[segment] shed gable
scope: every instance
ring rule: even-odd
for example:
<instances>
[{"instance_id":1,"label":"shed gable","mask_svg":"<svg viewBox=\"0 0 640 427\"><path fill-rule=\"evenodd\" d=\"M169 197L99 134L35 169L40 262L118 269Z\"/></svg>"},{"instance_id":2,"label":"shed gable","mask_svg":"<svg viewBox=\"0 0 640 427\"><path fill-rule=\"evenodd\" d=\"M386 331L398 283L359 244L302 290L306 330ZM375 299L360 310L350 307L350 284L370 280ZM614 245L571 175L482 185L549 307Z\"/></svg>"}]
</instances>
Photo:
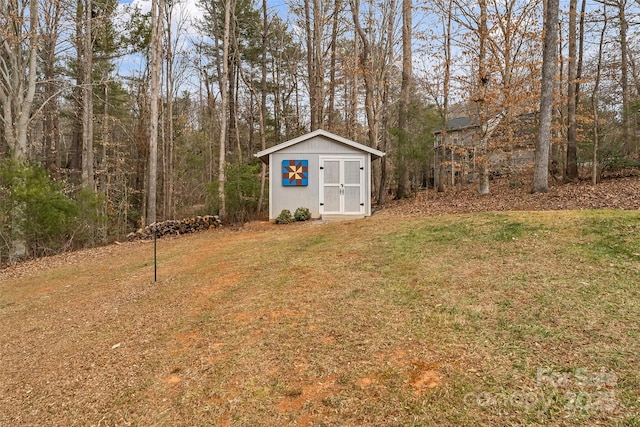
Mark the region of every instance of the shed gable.
<instances>
[{"instance_id":1,"label":"shed gable","mask_svg":"<svg viewBox=\"0 0 640 427\"><path fill-rule=\"evenodd\" d=\"M291 149L298 150L301 148L293 148L302 145L302 151L287 151L291 153L302 152L314 152L314 150L326 150L328 146L324 146L322 141L334 143L344 148L348 147L359 153L367 153L371 156L372 160L383 157L385 153L367 146L358 143L320 129L291 140L282 143L268 149L262 150L254 155L259 158L264 162L268 164L268 159L271 154L282 151L286 149ZM304 144L309 142L309 146Z\"/></svg>"}]
</instances>

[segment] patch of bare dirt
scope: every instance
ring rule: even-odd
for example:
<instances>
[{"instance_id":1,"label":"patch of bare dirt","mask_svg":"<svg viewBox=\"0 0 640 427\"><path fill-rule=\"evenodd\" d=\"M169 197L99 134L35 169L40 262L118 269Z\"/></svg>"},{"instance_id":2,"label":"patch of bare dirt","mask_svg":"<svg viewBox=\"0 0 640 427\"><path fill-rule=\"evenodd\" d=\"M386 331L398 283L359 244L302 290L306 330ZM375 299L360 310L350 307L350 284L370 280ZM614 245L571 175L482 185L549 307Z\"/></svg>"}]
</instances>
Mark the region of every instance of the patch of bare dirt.
<instances>
[{"instance_id":1,"label":"patch of bare dirt","mask_svg":"<svg viewBox=\"0 0 640 427\"><path fill-rule=\"evenodd\" d=\"M589 182L583 181L576 183L551 186L548 193L531 194L529 182L502 179L491 181L489 195L478 195L476 185L468 185L448 189L440 193L434 190L420 191L414 198L389 202L382 207L377 214L399 216L430 215L493 211L536 211L559 210L608 209L635 210L640 209L640 177L627 177L606 180L594 186Z\"/></svg>"},{"instance_id":2,"label":"patch of bare dirt","mask_svg":"<svg viewBox=\"0 0 640 427\"><path fill-rule=\"evenodd\" d=\"M412 363L413 367L411 378L411 384L414 389L414 394L419 395L436 388L441 385L441 377L438 371L438 363L426 363L419 361L415 361Z\"/></svg>"},{"instance_id":3,"label":"patch of bare dirt","mask_svg":"<svg viewBox=\"0 0 640 427\"><path fill-rule=\"evenodd\" d=\"M316 407L322 407L322 400L334 392L335 384L335 375L331 375L326 378L319 378L304 384L292 388L287 392L285 397L280 400L276 407L278 411L283 414L296 414L296 425L305 426L310 426L316 419L311 408Z\"/></svg>"}]
</instances>

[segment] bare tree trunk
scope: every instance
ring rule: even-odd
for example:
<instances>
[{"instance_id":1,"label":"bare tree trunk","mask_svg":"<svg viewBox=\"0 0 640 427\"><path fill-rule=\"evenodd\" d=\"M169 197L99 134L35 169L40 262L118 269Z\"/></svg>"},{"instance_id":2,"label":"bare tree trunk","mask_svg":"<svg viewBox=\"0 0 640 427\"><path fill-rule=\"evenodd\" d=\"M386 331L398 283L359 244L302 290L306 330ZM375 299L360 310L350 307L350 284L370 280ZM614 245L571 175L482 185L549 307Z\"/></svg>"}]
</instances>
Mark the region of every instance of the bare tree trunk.
<instances>
[{"instance_id":1,"label":"bare tree trunk","mask_svg":"<svg viewBox=\"0 0 640 427\"><path fill-rule=\"evenodd\" d=\"M348 124L348 137L354 140L358 139L357 119L358 113L358 98L359 78L359 74L357 71L359 67L360 49L359 37L355 33L353 42L354 48L352 76L353 74L353 81L350 90L350 112Z\"/></svg>"},{"instance_id":2,"label":"bare tree trunk","mask_svg":"<svg viewBox=\"0 0 640 427\"><path fill-rule=\"evenodd\" d=\"M580 82L582 78L583 72L584 46L585 27L586 7L586 0L582 0L581 6L579 26L579 40L577 65L576 76L575 92L576 106L576 120L581 103L581 90ZM577 158L577 152L576 155Z\"/></svg>"},{"instance_id":3,"label":"bare tree trunk","mask_svg":"<svg viewBox=\"0 0 640 427\"><path fill-rule=\"evenodd\" d=\"M173 3L165 4L166 32L166 77L165 75L166 85L166 148L165 159L163 166L165 171L164 176L164 191L163 204L164 208L163 217L165 218L174 216L174 203L173 199L174 185L174 124L173 118L174 98L174 85L175 81L174 70L173 38L172 31Z\"/></svg>"},{"instance_id":4,"label":"bare tree trunk","mask_svg":"<svg viewBox=\"0 0 640 427\"><path fill-rule=\"evenodd\" d=\"M305 24L307 59L308 86L309 88L311 131L313 131L319 128L317 108L318 110L318 103L319 95L317 92L317 85L315 80L317 75L316 68L320 65L315 62L315 45L313 35L316 33L312 31L312 21L314 21L314 30L315 28L315 20L319 18L316 16L312 16L309 2L313 1L314 7L314 11L319 0L304 0Z\"/></svg>"},{"instance_id":5,"label":"bare tree trunk","mask_svg":"<svg viewBox=\"0 0 640 427\"><path fill-rule=\"evenodd\" d=\"M390 97L388 84L384 87L383 100L383 108L381 124L382 128L380 139L381 141L380 150L386 153L387 151L389 136L387 129L389 128L389 109ZM380 174L379 185L377 191L378 199L377 201L378 205L382 205L386 202L387 194L388 169L387 156L383 156L380 160Z\"/></svg>"},{"instance_id":6,"label":"bare tree trunk","mask_svg":"<svg viewBox=\"0 0 640 427\"><path fill-rule=\"evenodd\" d=\"M577 23L577 0L570 0L569 5L569 40L567 88L567 118L568 122L567 131L567 150L566 154L567 158L565 174L565 180L570 181L575 181L578 179L577 158L577 123L576 121L577 95L577 33L576 29Z\"/></svg>"},{"instance_id":7,"label":"bare tree trunk","mask_svg":"<svg viewBox=\"0 0 640 427\"><path fill-rule=\"evenodd\" d=\"M60 127L59 114L58 91L58 84L56 81L56 47L59 40L61 8L60 2L52 1L45 4L44 22L42 24L44 27L41 33L42 38L44 63L45 93L44 124L45 128L44 141L46 148L46 165L50 172L57 180L61 179Z\"/></svg>"},{"instance_id":8,"label":"bare tree trunk","mask_svg":"<svg viewBox=\"0 0 640 427\"><path fill-rule=\"evenodd\" d=\"M243 160L242 147L240 133L239 119L238 115L239 95L239 83L241 71L241 66L238 62L239 60L237 57L232 64L236 70L235 77L235 82L233 86L235 86L234 103L234 108L232 111L230 108L230 119L233 124L233 128L232 133L230 130L230 137L234 137L235 139L237 153L236 157L239 164L241 164ZM234 49L238 50L237 45ZM236 38L233 39L237 42Z\"/></svg>"},{"instance_id":9,"label":"bare tree trunk","mask_svg":"<svg viewBox=\"0 0 640 427\"><path fill-rule=\"evenodd\" d=\"M579 36L578 58L577 62L576 85L576 104L579 109L580 101L580 82L582 78L583 72L584 48L585 25L586 11L586 0L582 0L581 6L579 26Z\"/></svg>"},{"instance_id":10,"label":"bare tree trunk","mask_svg":"<svg viewBox=\"0 0 640 427\"><path fill-rule=\"evenodd\" d=\"M266 109L267 97L267 58L268 36L269 26L268 19L267 0L263 0L262 3L263 24L262 29L262 38L261 73L261 96L259 110L260 146L262 151L266 149L266 126L265 119L267 111ZM257 212L259 216L262 212L264 203L267 173L267 164L261 161L260 186L260 192L258 201Z\"/></svg>"},{"instance_id":11,"label":"bare tree trunk","mask_svg":"<svg viewBox=\"0 0 640 427\"><path fill-rule=\"evenodd\" d=\"M488 135L488 116L485 111L486 105L486 87L488 83L488 78L486 70L486 46L488 34L487 21L487 9L486 0L479 0L480 10L479 47L478 86L479 92L478 103L478 116L480 124L481 141L480 148L481 156L477 159L479 167L479 182L478 193L482 195L489 193L489 158Z\"/></svg>"},{"instance_id":12,"label":"bare tree trunk","mask_svg":"<svg viewBox=\"0 0 640 427\"><path fill-rule=\"evenodd\" d=\"M273 110L274 132L274 137L273 139L276 144L280 142L282 114L284 103L283 96L278 89L273 92L274 101L273 99ZM272 60L272 70L271 74L276 86L280 84L282 79L281 77L282 53L278 51L277 58Z\"/></svg>"},{"instance_id":13,"label":"bare tree trunk","mask_svg":"<svg viewBox=\"0 0 640 427\"><path fill-rule=\"evenodd\" d=\"M205 69L201 72L202 78L200 84L200 105L203 105L202 109L208 118L207 120L204 120L203 127L206 131L208 154L207 181L212 183L213 179L214 165L215 160L214 151L214 129L213 120L215 107L212 92L210 85L212 79ZM202 87L204 87L206 94L206 98L202 93Z\"/></svg>"},{"instance_id":14,"label":"bare tree trunk","mask_svg":"<svg viewBox=\"0 0 640 427\"><path fill-rule=\"evenodd\" d=\"M25 6L19 10L17 2L0 1L0 19L6 23L11 23L6 30L5 37L0 46L0 73L2 80L0 87L0 104L2 104L2 115L5 140L9 148L13 160L22 166L28 157L27 147L28 127L31 117L36 87L37 65L37 57L39 46L38 21L38 0L30 0L27 14ZM15 262L28 255L27 243L25 235L26 207L23 202L11 207L11 248L9 252L9 263ZM24 178L17 185L27 187ZM25 187L20 190L26 191Z\"/></svg>"},{"instance_id":15,"label":"bare tree trunk","mask_svg":"<svg viewBox=\"0 0 640 427\"><path fill-rule=\"evenodd\" d=\"M640 93L640 78L639 73L638 66L635 59L633 55L629 57L629 64L631 68L631 75L633 79L633 84L635 87L635 93Z\"/></svg>"},{"instance_id":16,"label":"bare tree trunk","mask_svg":"<svg viewBox=\"0 0 640 427\"><path fill-rule=\"evenodd\" d=\"M374 77L371 53L372 48L366 32L362 27L359 16L360 4L360 0L350 0L350 4L356 31L362 45L362 67L364 72L365 94L365 109L367 118L369 146L373 148L377 148L378 134L378 125L376 121L376 117L374 103L374 84L373 79Z\"/></svg>"},{"instance_id":17,"label":"bare tree trunk","mask_svg":"<svg viewBox=\"0 0 640 427\"><path fill-rule=\"evenodd\" d=\"M559 0L548 0L544 20L544 40L540 106L540 121L538 137L535 152L535 160L532 193L548 192L548 179L549 153L551 134L551 125L553 105L553 92L555 69L558 19L559 5Z\"/></svg>"},{"instance_id":18,"label":"bare tree trunk","mask_svg":"<svg viewBox=\"0 0 640 427\"><path fill-rule=\"evenodd\" d=\"M151 15L152 24L151 45L151 68L150 91L149 153L148 182L148 193L147 214L146 223L151 224L155 223L157 219L157 200L158 132L159 108L159 88L161 68L162 44L162 21L163 0L152 0Z\"/></svg>"},{"instance_id":19,"label":"bare tree trunk","mask_svg":"<svg viewBox=\"0 0 640 427\"><path fill-rule=\"evenodd\" d=\"M622 93L623 148L627 154L633 152L633 145L631 127L631 97L629 89L628 77L629 65L628 38L627 34L628 28L628 23L626 17L626 0L618 0L616 5L618 9L620 49L621 54L620 73L620 82Z\"/></svg>"},{"instance_id":20,"label":"bare tree trunk","mask_svg":"<svg viewBox=\"0 0 640 427\"><path fill-rule=\"evenodd\" d=\"M227 132L229 95L227 90L229 82L229 53L231 20L232 0L226 0L225 5L225 17L223 43L222 72L220 76L221 105L220 124L219 172L218 177L219 186L218 190L219 204L219 215L223 218L227 215L226 208L225 183L226 179L226 160Z\"/></svg>"},{"instance_id":21,"label":"bare tree trunk","mask_svg":"<svg viewBox=\"0 0 640 427\"><path fill-rule=\"evenodd\" d=\"M110 190L109 186L110 180L109 173L108 150L111 144L109 121L109 81L107 80L102 83L104 88L103 95L103 110L101 127L100 132L101 147L102 149L99 166L97 171L98 181L97 186L99 191L104 195L106 200L110 200ZM101 223L100 235L104 244L107 244L109 231L106 221ZM102 205L100 213L102 217L106 217L108 213L106 211L106 205Z\"/></svg>"},{"instance_id":22,"label":"bare tree trunk","mask_svg":"<svg viewBox=\"0 0 640 427\"><path fill-rule=\"evenodd\" d=\"M315 73L313 81L315 88L314 92L316 96L315 101L315 107L311 107L312 111L315 110L316 120L315 118L316 125L312 130L323 127L324 121L324 102L325 98L324 77L325 68L323 46L322 44L324 28L324 2L321 0L313 0L314 10L313 28L314 50L314 69Z\"/></svg>"},{"instance_id":23,"label":"bare tree trunk","mask_svg":"<svg viewBox=\"0 0 640 427\"><path fill-rule=\"evenodd\" d=\"M100 158L99 167L97 172L98 180L97 189L108 197L109 192L107 187L108 179L108 155L109 157L108 149L110 145L109 124L109 80L103 82L103 99L102 103L103 107L102 118L100 132L100 136L102 152Z\"/></svg>"},{"instance_id":24,"label":"bare tree trunk","mask_svg":"<svg viewBox=\"0 0 640 427\"><path fill-rule=\"evenodd\" d=\"M237 108L238 84L239 74L237 37L235 36L236 28L234 18L231 21L229 48L229 76L228 80L229 86L228 90L229 120L227 124L228 130L228 150L231 154L235 154L236 161L240 163L242 159L242 152L238 133Z\"/></svg>"},{"instance_id":25,"label":"bare tree trunk","mask_svg":"<svg viewBox=\"0 0 640 427\"><path fill-rule=\"evenodd\" d=\"M592 94L592 103L594 127L593 132L594 143L593 147L592 164L592 184L596 185L599 180L598 153L599 143L599 111L598 113L599 104L598 100L599 94L599 88L601 76L603 54L604 40L608 22L606 10L606 2L603 5L603 24L601 30L595 79Z\"/></svg>"},{"instance_id":26,"label":"bare tree trunk","mask_svg":"<svg viewBox=\"0 0 640 427\"><path fill-rule=\"evenodd\" d=\"M84 37L84 25L85 17L84 11L85 5L84 0L75 0L75 33L74 37L75 45L77 51L78 65L74 71L74 75L76 82L73 92L75 114L73 118L72 132L71 153L68 166L71 171L73 183L81 183L81 179L83 163L83 110L84 106L83 97L84 74L82 68L82 61L85 56Z\"/></svg>"},{"instance_id":27,"label":"bare tree trunk","mask_svg":"<svg viewBox=\"0 0 640 427\"><path fill-rule=\"evenodd\" d=\"M556 83L554 91L562 96L563 96L565 90L564 86L565 78L565 62L563 48L565 44L563 39L564 35L562 25L560 22L557 29L558 34L557 51L558 76L554 79ZM553 157L552 160L556 160L560 162L556 168L562 175L563 180L566 169L567 160L566 137L566 127L560 126L556 131L557 139L562 142L558 144L551 144L550 149L550 156L555 152L557 157ZM565 108L556 108L555 111L558 117L558 123L566 123Z\"/></svg>"},{"instance_id":28,"label":"bare tree trunk","mask_svg":"<svg viewBox=\"0 0 640 427\"><path fill-rule=\"evenodd\" d=\"M447 132L449 108L449 102L451 75L451 64L452 58L451 43L452 33L451 35L452 13L453 2L450 0L448 1L446 21L444 31L445 36L444 43L445 65L443 81L443 109L442 113L443 125L443 129L441 133L441 139L437 151L434 151L434 166L437 165L437 178L434 170L434 178L437 182L437 192L445 192L445 184L444 167L443 163L445 160L445 143L447 136Z\"/></svg>"},{"instance_id":29,"label":"bare tree trunk","mask_svg":"<svg viewBox=\"0 0 640 427\"><path fill-rule=\"evenodd\" d=\"M334 5L332 29L331 44L330 69L329 98L327 120L327 127L329 131L335 132L334 126L335 116L336 81L336 62L337 52L339 20L340 12L342 8L342 0L335 0Z\"/></svg>"},{"instance_id":30,"label":"bare tree trunk","mask_svg":"<svg viewBox=\"0 0 640 427\"><path fill-rule=\"evenodd\" d=\"M402 50L403 54L401 91L399 102L399 111L398 120L399 134L398 143L399 159L403 164L396 165L397 175L397 187L396 198L400 199L407 196L409 183L406 157L404 153L408 144L408 133L407 116L411 98L412 76L412 0L402 0Z\"/></svg>"},{"instance_id":31,"label":"bare tree trunk","mask_svg":"<svg viewBox=\"0 0 640 427\"><path fill-rule=\"evenodd\" d=\"M253 84L253 80L245 78L244 74L241 67L239 67L239 73L242 80L250 92L253 100L254 98L258 104L259 122L259 129L261 145L261 150L266 149L266 134L265 130L266 104L266 93L267 88L266 79L266 75L267 71L266 66L266 39L267 35L266 6L263 4L264 18L263 48L262 62L261 69L262 67L261 88L262 93L261 99L258 99L258 94ZM258 200L257 213L259 214L263 205L266 176L266 164L262 162L261 179L261 184L260 195Z\"/></svg>"},{"instance_id":32,"label":"bare tree trunk","mask_svg":"<svg viewBox=\"0 0 640 427\"><path fill-rule=\"evenodd\" d=\"M83 187L95 191L94 157L93 146L93 83L92 79L93 59L92 1L93 0L86 0L84 6L84 27L83 48L82 75L83 73L82 92L82 167L81 178Z\"/></svg>"},{"instance_id":33,"label":"bare tree trunk","mask_svg":"<svg viewBox=\"0 0 640 427\"><path fill-rule=\"evenodd\" d=\"M382 94L380 143L381 142L380 150L386 153L388 148L389 134L390 99L391 97L389 84L383 84ZM379 182L377 190L378 198L378 205L385 204L388 191L388 169L387 156L383 156L380 160L379 177ZM386 37L387 41L386 47L385 58L393 58L395 44L391 41L394 40L395 24L395 19L388 19L386 31L387 33ZM391 11L395 10L395 1L390 1L390 7ZM411 25L409 22L409 32L411 29ZM394 16L392 11L389 15Z\"/></svg>"},{"instance_id":34,"label":"bare tree trunk","mask_svg":"<svg viewBox=\"0 0 640 427\"><path fill-rule=\"evenodd\" d=\"M33 102L36 90L37 70L37 57L39 48L38 21L38 0L30 0L27 14L24 7L18 11L18 6L15 2L7 1L0 2L0 15L4 22L14 23L7 28L7 32L0 48L0 67L4 83L0 85L0 101L3 110L2 115L4 123L4 138L11 152L12 158L22 163L28 158L27 148L28 128L31 118Z\"/></svg>"}]
</instances>

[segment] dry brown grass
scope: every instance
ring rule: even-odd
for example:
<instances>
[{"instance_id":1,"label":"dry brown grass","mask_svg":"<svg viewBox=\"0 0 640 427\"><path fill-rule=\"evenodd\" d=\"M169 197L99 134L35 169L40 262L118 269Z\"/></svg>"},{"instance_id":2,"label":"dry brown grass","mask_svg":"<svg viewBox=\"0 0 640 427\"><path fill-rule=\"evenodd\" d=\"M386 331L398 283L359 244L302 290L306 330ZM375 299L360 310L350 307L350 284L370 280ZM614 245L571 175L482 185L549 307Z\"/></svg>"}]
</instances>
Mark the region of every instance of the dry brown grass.
<instances>
[{"instance_id":1,"label":"dry brown grass","mask_svg":"<svg viewBox=\"0 0 640 427\"><path fill-rule=\"evenodd\" d=\"M0 367L0 425L368 426L455 425L638 425L640 290L636 282L640 274L640 217L637 212L580 212L496 213L407 218L396 222L388 213L359 221L297 224L281 227L263 223L250 224L240 231L216 231L158 242L159 282L154 284L151 243L124 244L28 264L28 268L0 271ZM615 381L600 381L599 373L615 374ZM595 406L606 397L615 405Z\"/></svg>"}]
</instances>

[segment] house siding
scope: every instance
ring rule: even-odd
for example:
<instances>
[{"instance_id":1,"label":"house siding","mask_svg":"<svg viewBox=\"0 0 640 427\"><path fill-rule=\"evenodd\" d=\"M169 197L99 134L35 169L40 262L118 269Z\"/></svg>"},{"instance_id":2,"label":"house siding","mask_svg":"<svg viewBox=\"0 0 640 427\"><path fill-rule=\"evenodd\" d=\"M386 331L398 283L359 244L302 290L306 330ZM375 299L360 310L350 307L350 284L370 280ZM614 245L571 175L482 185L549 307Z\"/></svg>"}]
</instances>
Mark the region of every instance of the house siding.
<instances>
[{"instance_id":1,"label":"house siding","mask_svg":"<svg viewBox=\"0 0 640 427\"><path fill-rule=\"evenodd\" d=\"M495 175L505 175L510 176L531 173L534 162L536 123L536 113L527 113L519 116L507 123L503 115L494 116L487 124L487 139L490 174ZM448 128L445 134L440 131L436 132L436 137L434 167L434 175L438 176L437 171L441 167L446 185L474 181L477 174L476 156L481 148L481 127L470 119L459 122L466 126L458 128ZM440 144L444 146L444 150L439 149Z\"/></svg>"}]
</instances>

